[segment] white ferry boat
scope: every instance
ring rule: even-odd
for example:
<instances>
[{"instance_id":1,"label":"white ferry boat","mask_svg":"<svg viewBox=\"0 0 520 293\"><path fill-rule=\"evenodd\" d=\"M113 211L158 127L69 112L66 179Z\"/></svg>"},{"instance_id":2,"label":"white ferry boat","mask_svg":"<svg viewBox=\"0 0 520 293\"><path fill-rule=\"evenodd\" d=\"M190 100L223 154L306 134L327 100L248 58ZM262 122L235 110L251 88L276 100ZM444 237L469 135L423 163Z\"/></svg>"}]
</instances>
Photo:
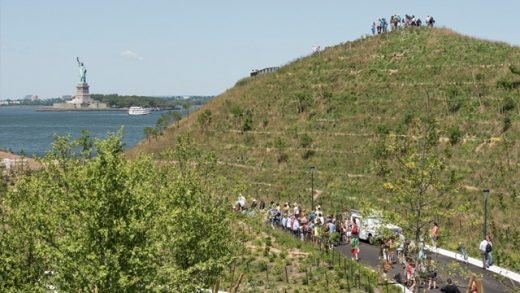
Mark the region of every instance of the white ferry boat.
<instances>
[{"instance_id":1,"label":"white ferry boat","mask_svg":"<svg viewBox=\"0 0 520 293\"><path fill-rule=\"evenodd\" d=\"M129 108L129 115L146 115L151 113L151 109L147 108L140 107L136 106L133 106Z\"/></svg>"}]
</instances>

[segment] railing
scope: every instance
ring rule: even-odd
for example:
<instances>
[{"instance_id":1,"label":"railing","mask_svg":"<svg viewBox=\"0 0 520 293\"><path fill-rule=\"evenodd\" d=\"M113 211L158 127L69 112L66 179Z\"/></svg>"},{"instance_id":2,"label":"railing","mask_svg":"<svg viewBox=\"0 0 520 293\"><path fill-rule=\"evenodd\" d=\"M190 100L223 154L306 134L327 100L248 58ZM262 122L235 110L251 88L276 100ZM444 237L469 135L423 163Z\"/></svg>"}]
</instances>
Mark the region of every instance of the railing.
<instances>
[{"instance_id":1,"label":"railing","mask_svg":"<svg viewBox=\"0 0 520 293\"><path fill-rule=\"evenodd\" d=\"M257 69L252 70L251 74L250 75L251 77L255 76L260 75L271 73L276 71L279 70L280 67L270 67L259 70Z\"/></svg>"}]
</instances>

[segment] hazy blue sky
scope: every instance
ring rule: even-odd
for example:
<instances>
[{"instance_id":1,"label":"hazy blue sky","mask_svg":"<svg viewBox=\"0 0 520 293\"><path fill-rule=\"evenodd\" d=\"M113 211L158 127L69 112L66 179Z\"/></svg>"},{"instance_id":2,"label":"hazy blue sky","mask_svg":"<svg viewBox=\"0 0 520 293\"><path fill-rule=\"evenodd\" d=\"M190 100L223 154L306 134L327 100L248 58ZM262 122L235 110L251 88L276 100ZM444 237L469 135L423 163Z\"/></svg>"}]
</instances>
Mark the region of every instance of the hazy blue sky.
<instances>
[{"instance_id":1,"label":"hazy blue sky","mask_svg":"<svg viewBox=\"0 0 520 293\"><path fill-rule=\"evenodd\" d=\"M422 18L429 14L435 17L439 26L445 26L463 34L520 45L520 33L518 28L520 0L444 0L426 1L408 0L404 1L294 0L263 0L259 1L237 0L193 0L187 1L165 0L0 0L0 99L19 98L27 94L36 94L42 97L53 97L73 93L79 78L75 59L78 55L88 69L87 78L92 92L149 95L209 95L218 94L233 86L237 80L248 75L251 69L282 65L309 53L314 45L329 46L357 38L369 32L372 21L380 17L388 17L392 14L414 14Z\"/></svg>"}]
</instances>

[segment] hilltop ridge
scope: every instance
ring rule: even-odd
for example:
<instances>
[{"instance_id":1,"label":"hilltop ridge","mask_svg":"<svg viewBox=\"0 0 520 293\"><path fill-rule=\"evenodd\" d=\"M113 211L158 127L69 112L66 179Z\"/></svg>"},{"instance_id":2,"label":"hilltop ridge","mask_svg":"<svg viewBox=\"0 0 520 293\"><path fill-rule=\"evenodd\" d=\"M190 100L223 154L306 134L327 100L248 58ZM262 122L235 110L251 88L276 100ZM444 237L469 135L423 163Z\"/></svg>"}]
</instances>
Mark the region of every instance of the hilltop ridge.
<instances>
[{"instance_id":1,"label":"hilltop ridge","mask_svg":"<svg viewBox=\"0 0 520 293\"><path fill-rule=\"evenodd\" d=\"M520 206L517 199L520 189L517 179L520 159L519 127L520 95L518 88L508 89L500 85L517 78L509 68L510 64L520 68L520 48L503 43L480 40L458 34L447 29L411 28L361 39L327 48L319 53L297 59L274 73L240 80L235 86L218 96L171 128L156 141L143 142L128 152L131 157L139 153L152 153L159 159L161 151L175 144L176 136L189 134L203 148L216 152L220 162L220 171L230 179L244 184L252 197L268 199L299 201L309 205L309 166L316 166L315 181L318 201L333 211L354 206L360 197L382 207L392 208L383 187L384 180L374 171L373 152L378 132L393 135L407 135L404 125L408 119L416 119L427 114L435 117L439 126L440 142L450 154L449 163L457 167L463 188L453 199L467 204L467 211L455 211L441 220L441 226L454 235L468 235L462 239L445 239L446 246L462 240L472 250L482 235L471 232L480 229L482 216L481 189L485 187L492 191L490 228L496 240L498 261L520 271L520 258L517 252L520 230L514 223L520 218L515 212Z\"/></svg>"}]
</instances>

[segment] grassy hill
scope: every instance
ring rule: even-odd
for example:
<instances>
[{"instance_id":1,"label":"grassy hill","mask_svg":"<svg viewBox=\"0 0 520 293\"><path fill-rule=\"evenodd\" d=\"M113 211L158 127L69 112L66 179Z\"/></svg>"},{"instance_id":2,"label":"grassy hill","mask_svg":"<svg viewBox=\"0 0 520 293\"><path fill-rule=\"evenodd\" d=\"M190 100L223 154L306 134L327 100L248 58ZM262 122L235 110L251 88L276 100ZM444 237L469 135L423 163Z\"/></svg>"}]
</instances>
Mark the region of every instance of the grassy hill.
<instances>
[{"instance_id":1,"label":"grassy hill","mask_svg":"<svg viewBox=\"0 0 520 293\"><path fill-rule=\"evenodd\" d=\"M446 152L450 165L456 169L463 188L446 203L447 217L438 219L443 235L442 244L451 248L460 240L475 253L481 236L482 218L482 188L490 188L489 215L490 230L495 239L495 258L503 265L520 270L520 228L516 223L520 220L519 207L520 186L518 182L520 159L519 87L509 82L520 80L510 69L510 65L520 66L520 48L503 43L485 41L463 36L446 29L408 29L345 43L328 48L321 52L292 62L275 73L241 80L231 89L215 98L170 129L156 141L143 142L129 152L130 157L142 153L153 153L160 160L162 151L175 144L176 136L188 134L204 148L215 151L220 161L221 172L232 181L241 182L249 196L268 200L299 201L310 207L310 166L316 166L314 181L317 192L316 200L330 212L358 206L360 199L389 210L393 209L391 195L382 187L387 178L378 175L374 162L374 151L379 135L409 135L406 131L406 122L430 114L437 120L441 146ZM464 204L465 208L454 209L453 202Z\"/></svg>"}]
</instances>

